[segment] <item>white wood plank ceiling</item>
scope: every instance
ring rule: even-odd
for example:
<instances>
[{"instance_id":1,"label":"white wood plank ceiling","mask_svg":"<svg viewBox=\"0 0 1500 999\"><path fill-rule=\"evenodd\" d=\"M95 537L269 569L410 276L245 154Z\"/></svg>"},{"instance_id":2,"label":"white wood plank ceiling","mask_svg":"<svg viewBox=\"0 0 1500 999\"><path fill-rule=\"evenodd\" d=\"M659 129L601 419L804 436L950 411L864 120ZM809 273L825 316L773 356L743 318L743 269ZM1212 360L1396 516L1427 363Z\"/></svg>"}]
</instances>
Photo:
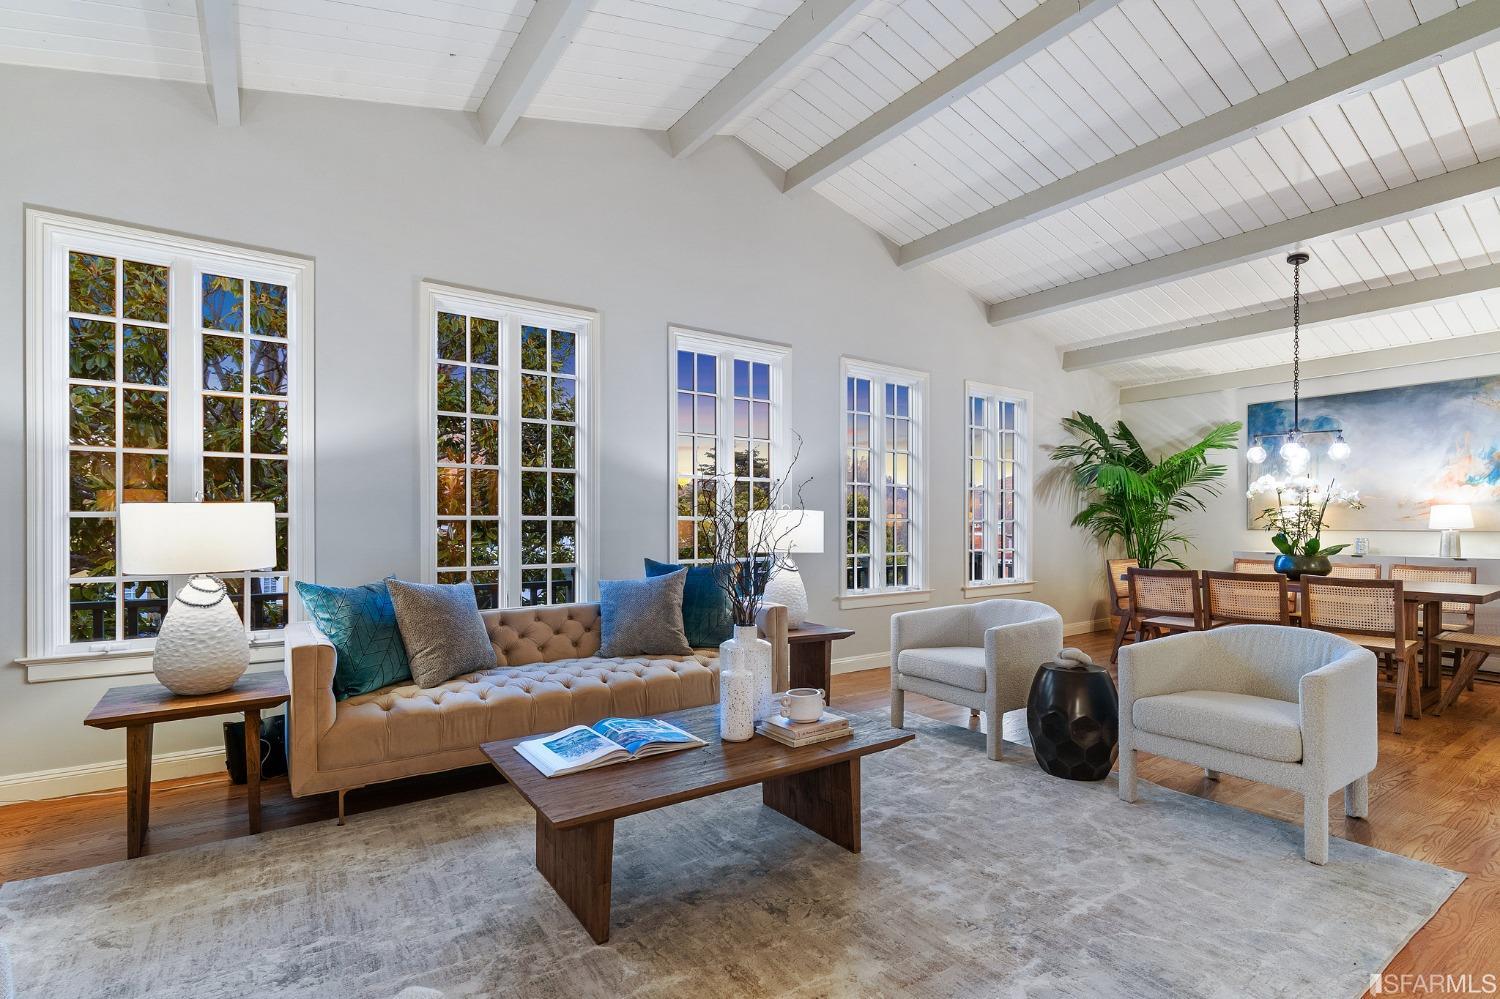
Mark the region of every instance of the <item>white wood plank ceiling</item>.
<instances>
[{"instance_id":1,"label":"white wood plank ceiling","mask_svg":"<svg viewBox=\"0 0 1500 999\"><path fill-rule=\"evenodd\" d=\"M660 130L684 156L715 131L735 136L788 173L789 198L814 188L894 244L893 266L933 266L987 306L997 341L1025 329L1055 341L1065 366L1091 368L1129 386L1277 364L1288 353L1289 249L1310 250L1303 291L1337 317L1308 327L1303 354L1324 357L1500 331L1500 296L1486 293L1500 250L1500 32L1500 0L237 0L0 0L0 61L195 82L205 81L205 27L224 5L237 21L241 87L478 112L480 136L499 143L518 115ZM214 94L221 123L234 109Z\"/></svg>"}]
</instances>

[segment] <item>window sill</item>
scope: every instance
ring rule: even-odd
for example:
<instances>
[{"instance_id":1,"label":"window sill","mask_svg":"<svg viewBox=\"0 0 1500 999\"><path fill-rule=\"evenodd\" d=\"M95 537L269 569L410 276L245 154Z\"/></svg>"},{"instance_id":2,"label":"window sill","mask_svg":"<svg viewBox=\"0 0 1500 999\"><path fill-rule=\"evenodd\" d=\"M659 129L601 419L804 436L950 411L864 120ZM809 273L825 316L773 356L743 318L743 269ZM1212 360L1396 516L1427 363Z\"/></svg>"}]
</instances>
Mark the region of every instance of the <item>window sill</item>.
<instances>
[{"instance_id":1,"label":"window sill","mask_svg":"<svg viewBox=\"0 0 1500 999\"><path fill-rule=\"evenodd\" d=\"M1004 583L973 584L962 587L965 600L983 599L1016 594L1024 594L1032 592L1036 583L1027 579Z\"/></svg>"},{"instance_id":2,"label":"window sill","mask_svg":"<svg viewBox=\"0 0 1500 999\"><path fill-rule=\"evenodd\" d=\"M27 669L27 683L36 683L139 675L152 673L153 654L148 650L133 649L116 652L67 654L63 655L20 658L14 661ZM250 667L283 661L283 642L278 641L255 643L250 648Z\"/></svg>"},{"instance_id":3,"label":"window sill","mask_svg":"<svg viewBox=\"0 0 1500 999\"><path fill-rule=\"evenodd\" d=\"M933 591L929 589L911 589L907 590L878 591L868 593L844 594L839 597L840 609L848 609L922 603L929 602Z\"/></svg>"}]
</instances>

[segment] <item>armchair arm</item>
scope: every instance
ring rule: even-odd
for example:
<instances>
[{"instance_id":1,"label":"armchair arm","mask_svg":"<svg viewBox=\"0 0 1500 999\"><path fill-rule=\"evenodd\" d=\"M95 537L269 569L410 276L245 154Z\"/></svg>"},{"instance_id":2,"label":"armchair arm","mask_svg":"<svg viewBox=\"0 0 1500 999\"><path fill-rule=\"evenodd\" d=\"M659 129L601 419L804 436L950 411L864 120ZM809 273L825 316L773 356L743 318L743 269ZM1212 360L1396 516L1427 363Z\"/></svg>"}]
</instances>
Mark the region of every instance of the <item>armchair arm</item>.
<instances>
[{"instance_id":1,"label":"armchair arm","mask_svg":"<svg viewBox=\"0 0 1500 999\"><path fill-rule=\"evenodd\" d=\"M778 692L786 690L790 685L790 655L788 633L787 609L785 605L773 603L763 603L757 615L756 623L760 634L772 646L772 687Z\"/></svg>"},{"instance_id":2,"label":"armchair arm","mask_svg":"<svg viewBox=\"0 0 1500 999\"><path fill-rule=\"evenodd\" d=\"M1063 624L1060 616L1055 613L1038 619L995 625L984 631L985 662L1000 705L1024 705L1037 670L1045 663L1055 659L1061 650L1063 641Z\"/></svg>"},{"instance_id":3,"label":"armchair arm","mask_svg":"<svg viewBox=\"0 0 1500 999\"><path fill-rule=\"evenodd\" d=\"M1121 647L1119 651L1118 666L1118 686L1121 714L1125 714L1136 699L1205 687L1204 658L1211 654L1206 633L1190 632Z\"/></svg>"},{"instance_id":4,"label":"armchair arm","mask_svg":"<svg viewBox=\"0 0 1500 999\"><path fill-rule=\"evenodd\" d=\"M297 794L317 767L317 749L319 741L333 724L337 705L332 689L336 658L334 646L311 621L299 621L288 625L284 635L284 666L291 696L288 705L288 762L293 793Z\"/></svg>"},{"instance_id":5,"label":"armchair arm","mask_svg":"<svg viewBox=\"0 0 1500 999\"><path fill-rule=\"evenodd\" d=\"M1375 656L1368 650L1356 647L1330 663L1302 676L1299 685L1300 719L1304 750L1304 766L1320 775L1330 789L1344 785L1367 774L1375 768L1378 757L1378 718Z\"/></svg>"}]
</instances>

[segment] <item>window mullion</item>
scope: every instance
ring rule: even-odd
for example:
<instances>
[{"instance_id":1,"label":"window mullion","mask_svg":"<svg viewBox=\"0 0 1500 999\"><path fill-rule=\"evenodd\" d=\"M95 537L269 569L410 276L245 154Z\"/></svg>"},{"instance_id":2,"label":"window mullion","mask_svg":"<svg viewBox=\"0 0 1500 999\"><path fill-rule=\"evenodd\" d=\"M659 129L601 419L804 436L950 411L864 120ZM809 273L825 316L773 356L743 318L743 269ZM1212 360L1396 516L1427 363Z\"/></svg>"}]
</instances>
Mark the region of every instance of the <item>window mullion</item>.
<instances>
[{"instance_id":1,"label":"window mullion","mask_svg":"<svg viewBox=\"0 0 1500 999\"><path fill-rule=\"evenodd\" d=\"M985 396L985 429L986 449L985 472L987 500L986 507L986 519L985 582L1001 582L1001 561L998 556L999 530L1003 499L1000 488L999 462L1000 458L1000 402L992 396Z\"/></svg>"},{"instance_id":2,"label":"window mullion","mask_svg":"<svg viewBox=\"0 0 1500 999\"><path fill-rule=\"evenodd\" d=\"M869 521L871 566L870 590L879 592L887 589L886 562L887 489L889 482L887 463L885 425L885 382L872 375L870 379L871 457L871 517Z\"/></svg>"}]
</instances>

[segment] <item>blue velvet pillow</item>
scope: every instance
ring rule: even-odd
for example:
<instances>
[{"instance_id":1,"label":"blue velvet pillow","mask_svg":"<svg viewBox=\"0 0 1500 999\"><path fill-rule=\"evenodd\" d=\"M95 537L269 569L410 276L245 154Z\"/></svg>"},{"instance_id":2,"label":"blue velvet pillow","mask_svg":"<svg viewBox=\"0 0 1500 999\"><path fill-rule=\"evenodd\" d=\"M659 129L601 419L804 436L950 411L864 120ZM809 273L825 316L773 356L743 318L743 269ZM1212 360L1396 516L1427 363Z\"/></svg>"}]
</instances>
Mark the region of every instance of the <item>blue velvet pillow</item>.
<instances>
[{"instance_id":1,"label":"blue velvet pillow","mask_svg":"<svg viewBox=\"0 0 1500 999\"><path fill-rule=\"evenodd\" d=\"M334 698L341 700L411 678L408 656L397 625L393 604L384 581L353 587L332 587L297 581L296 588L314 622L335 647L337 655L333 685Z\"/></svg>"},{"instance_id":2,"label":"blue velvet pillow","mask_svg":"<svg viewBox=\"0 0 1500 999\"><path fill-rule=\"evenodd\" d=\"M718 646L733 635L733 623L729 603L717 580L718 567L711 565L689 566L683 598L683 623L689 644L695 648L709 648ZM659 562L647 557L644 561L647 578L665 575L683 569L681 565Z\"/></svg>"}]
</instances>

